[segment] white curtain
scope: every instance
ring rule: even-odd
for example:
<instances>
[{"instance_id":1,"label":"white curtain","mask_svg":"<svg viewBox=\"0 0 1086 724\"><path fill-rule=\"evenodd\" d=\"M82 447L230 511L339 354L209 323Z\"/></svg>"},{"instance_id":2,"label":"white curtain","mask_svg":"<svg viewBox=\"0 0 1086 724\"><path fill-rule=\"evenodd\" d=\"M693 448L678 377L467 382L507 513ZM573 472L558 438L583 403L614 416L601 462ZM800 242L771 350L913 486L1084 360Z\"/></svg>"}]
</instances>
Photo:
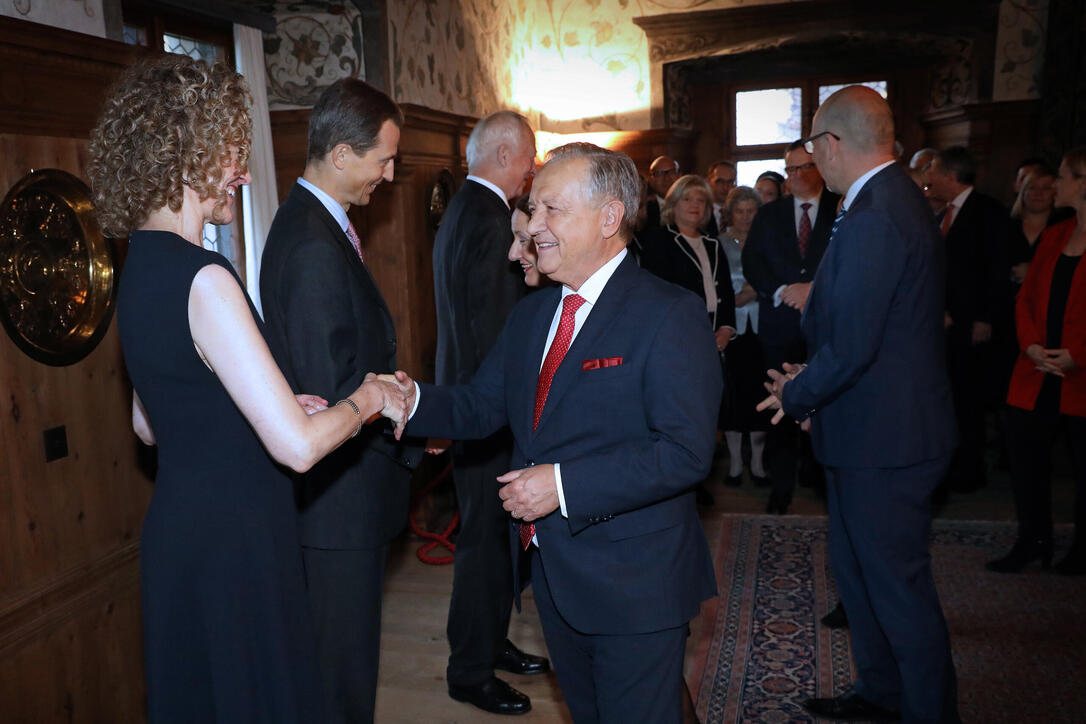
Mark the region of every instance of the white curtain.
<instances>
[{"instance_id":1,"label":"white curtain","mask_svg":"<svg viewBox=\"0 0 1086 724\"><path fill-rule=\"evenodd\" d=\"M253 139L248 165L253 180L249 186L243 187L242 202L244 225L246 283L249 294L258 310L262 315L259 293L259 275L261 258L266 238L278 206L278 199L266 85L262 34L260 30L251 27L234 24L235 55L237 70L247 79L252 96Z\"/></svg>"}]
</instances>

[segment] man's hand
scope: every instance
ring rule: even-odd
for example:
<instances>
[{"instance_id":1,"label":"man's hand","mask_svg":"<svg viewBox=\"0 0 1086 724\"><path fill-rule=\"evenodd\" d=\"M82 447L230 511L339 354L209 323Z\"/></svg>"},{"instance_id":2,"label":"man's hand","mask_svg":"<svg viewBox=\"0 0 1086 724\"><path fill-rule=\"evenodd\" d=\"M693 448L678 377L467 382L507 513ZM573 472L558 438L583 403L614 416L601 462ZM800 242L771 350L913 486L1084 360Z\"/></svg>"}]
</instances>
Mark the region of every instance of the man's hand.
<instances>
[{"instance_id":1,"label":"man's hand","mask_svg":"<svg viewBox=\"0 0 1086 724\"><path fill-rule=\"evenodd\" d=\"M730 327L725 326L717 329L714 334L716 345L719 351L724 351L730 341L734 336L735 330Z\"/></svg>"},{"instance_id":2,"label":"man's hand","mask_svg":"<svg viewBox=\"0 0 1086 724\"><path fill-rule=\"evenodd\" d=\"M448 439L430 438L426 440L425 449L425 453L432 455L438 455L444 453L451 445L452 441Z\"/></svg>"},{"instance_id":3,"label":"man's hand","mask_svg":"<svg viewBox=\"0 0 1086 724\"><path fill-rule=\"evenodd\" d=\"M781 301L788 306L802 312L805 306L810 293L811 283L794 283L786 286L781 293Z\"/></svg>"},{"instance_id":4,"label":"man's hand","mask_svg":"<svg viewBox=\"0 0 1086 724\"><path fill-rule=\"evenodd\" d=\"M379 380L393 384L399 388L406 398L407 414L409 417L415 405L416 386L414 380L401 369L392 374L383 374L376 376ZM405 419L404 424L408 421Z\"/></svg>"},{"instance_id":5,"label":"man's hand","mask_svg":"<svg viewBox=\"0 0 1086 724\"><path fill-rule=\"evenodd\" d=\"M768 409L777 410L771 420L772 425L778 424L785 416L782 405L784 386L802 372L806 365L802 364L784 363L781 371L773 370L767 370L770 381L763 383L764 387L771 394L756 406L756 411L762 411Z\"/></svg>"},{"instance_id":6,"label":"man's hand","mask_svg":"<svg viewBox=\"0 0 1086 724\"><path fill-rule=\"evenodd\" d=\"M950 312L944 312L944 329L949 329L954 324L953 319L949 313Z\"/></svg>"},{"instance_id":7,"label":"man's hand","mask_svg":"<svg viewBox=\"0 0 1086 724\"><path fill-rule=\"evenodd\" d=\"M972 344L975 345L987 342L991 339L992 331L992 327L989 323L981 321L974 321L972 329Z\"/></svg>"},{"instance_id":8,"label":"man's hand","mask_svg":"<svg viewBox=\"0 0 1086 724\"><path fill-rule=\"evenodd\" d=\"M1011 267L1011 280L1018 284L1023 283L1028 272L1030 262L1022 262Z\"/></svg>"},{"instance_id":9,"label":"man's hand","mask_svg":"<svg viewBox=\"0 0 1086 724\"><path fill-rule=\"evenodd\" d=\"M320 411L326 410L328 406L328 401L318 395L302 394L294 395L300 407L305 411L308 416Z\"/></svg>"},{"instance_id":10,"label":"man's hand","mask_svg":"<svg viewBox=\"0 0 1086 724\"><path fill-rule=\"evenodd\" d=\"M379 415L387 418L394 422L394 437L399 440L407 421L407 417L412 405L407 395L395 381L389 381L387 374L379 376L371 372L366 374L363 385L372 385L377 388L382 396L382 406ZM365 422L376 419L376 415Z\"/></svg>"},{"instance_id":11,"label":"man's hand","mask_svg":"<svg viewBox=\"0 0 1086 724\"><path fill-rule=\"evenodd\" d=\"M545 464L511 471L497 477L498 481L504 484L498 491L499 497L504 501L503 506L514 518L527 522L534 521L547 515L559 508L559 502L553 464Z\"/></svg>"},{"instance_id":12,"label":"man's hand","mask_svg":"<svg viewBox=\"0 0 1086 724\"><path fill-rule=\"evenodd\" d=\"M735 295L735 304L736 308L740 308L750 302L754 301L757 297L757 293L749 283L745 283L739 293Z\"/></svg>"}]
</instances>

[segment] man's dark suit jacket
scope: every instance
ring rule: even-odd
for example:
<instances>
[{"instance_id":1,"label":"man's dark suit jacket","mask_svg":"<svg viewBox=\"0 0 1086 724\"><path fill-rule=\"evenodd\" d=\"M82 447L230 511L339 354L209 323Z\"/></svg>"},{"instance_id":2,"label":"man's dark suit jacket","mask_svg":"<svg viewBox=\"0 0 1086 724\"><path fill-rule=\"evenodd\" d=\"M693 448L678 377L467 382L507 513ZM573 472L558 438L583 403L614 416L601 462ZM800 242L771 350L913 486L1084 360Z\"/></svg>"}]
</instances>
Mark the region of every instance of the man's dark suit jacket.
<instances>
[{"instance_id":1,"label":"man's dark suit jacket","mask_svg":"<svg viewBox=\"0 0 1086 724\"><path fill-rule=\"evenodd\" d=\"M705 537L695 508L693 486L710 470L722 383L718 358L702 300L642 270L628 256L616 269L556 373L537 430L532 430L538 374L550 325L561 298L561 287L547 288L528 296L515 308L493 350L469 385L450 387L422 385L419 406L407 429L411 434L457 438L483 437L508 423L515 439L512 467L518 469L536 464L560 463L568 520L557 510L536 522L539 549L557 610L574 629L592 634L627 634L657 631L682 625L698 612L699 602L715 594L714 574ZM510 547L519 550L518 526L510 526ZM621 365L607 366L593 362L621 357Z\"/></svg>"},{"instance_id":2,"label":"man's dark suit jacket","mask_svg":"<svg viewBox=\"0 0 1086 724\"><path fill-rule=\"evenodd\" d=\"M955 448L957 433L946 371L942 322L944 267L939 231L924 197L897 163L875 174L860 191L842 221L819 267L803 317L803 331L808 344L809 362L805 370L784 388L784 410L798 420L813 415L811 433L816 457L826 466L854 468L900 468L948 454Z\"/></svg>"},{"instance_id":3,"label":"man's dark suit jacket","mask_svg":"<svg viewBox=\"0 0 1086 724\"><path fill-rule=\"evenodd\" d=\"M674 226L668 225L646 233L640 261L642 267L662 278L685 288L705 299L704 285L700 269L695 262L696 256L688 241ZM731 284L730 269L726 255L719 241L713 236L703 236L701 241L706 251L716 286L718 298L715 314L710 314L710 318L715 321L714 331L725 326L736 327L735 303Z\"/></svg>"},{"instance_id":4,"label":"man's dark suit jacket","mask_svg":"<svg viewBox=\"0 0 1086 724\"><path fill-rule=\"evenodd\" d=\"M1010 230L1009 212L999 201L974 189L969 195L954 220L945 239L946 259L946 309L954 323L953 329L960 334L971 334L972 324L977 321L992 323L998 321L1010 294L1008 238ZM938 215L938 223L942 222L945 211Z\"/></svg>"},{"instance_id":5,"label":"man's dark suit jacket","mask_svg":"<svg viewBox=\"0 0 1086 724\"><path fill-rule=\"evenodd\" d=\"M437 384L461 384L470 380L497 339L509 313L525 293L523 273L508 261L507 255L512 238L510 209L492 190L471 180L466 180L449 205L442 219L435 243L433 262L438 330L435 380Z\"/></svg>"},{"instance_id":6,"label":"man's dark suit jacket","mask_svg":"<svg viewBox=\"0 0 1086 724\"><path fill-rule=\"evenodd\" d=\"M396 370L396 338L391 316L375 282L333 217L314 195L296 183L275 216L262 257L260 285L267 340L275 358L295 393L318 394L333 404L356 390L367 372L385 373ZM299 479L300 531L302 545L316 548L339 549L372 548L389 542L404 526L408 509L410 469L418 463L422 449L397 442L385 432L387 423L364 425L359 437L349 440Z\"/></svg>"},{"instance_id":7,"label":"man's dark suit jacket","mask_svg":"<svg viewBox=\"0 0 1086 724\"><path fill-rule=\"evenodd\" d=\"M824 188L820 197L817 216L813 221L806 258L801 257L798 248L793 196L788 195L762 206L755 217L742 253L743 275L759 295L759 336L768 347L789 348L803 342L800 327L800 312L786 305L774 306L773 295L781 285L813 281L828 243L840 196ZM784 361L799 361L794 360L768 360L773 367Z\"/></svg>"}]
</instances>

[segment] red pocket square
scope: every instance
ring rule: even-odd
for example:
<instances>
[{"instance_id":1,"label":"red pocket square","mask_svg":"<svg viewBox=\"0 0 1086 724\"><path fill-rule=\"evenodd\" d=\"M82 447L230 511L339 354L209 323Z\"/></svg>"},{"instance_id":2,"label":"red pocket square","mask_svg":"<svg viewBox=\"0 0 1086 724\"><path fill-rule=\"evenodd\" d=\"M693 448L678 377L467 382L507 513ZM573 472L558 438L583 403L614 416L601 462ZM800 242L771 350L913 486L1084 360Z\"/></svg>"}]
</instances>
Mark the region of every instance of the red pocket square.
<instances>
[{"instance_id":1,"label":"red pocket square","mask_svg":"<svg viewBox=\"0 0 1086 724\"><path fill-rule=\"evenodd\" d=\"M622 365L623 361L623 357L612 357L610 358L602 358L586 360L582 361L582 370L592 370L610 367L614 367Z\"/></svg>"}]
</instances>

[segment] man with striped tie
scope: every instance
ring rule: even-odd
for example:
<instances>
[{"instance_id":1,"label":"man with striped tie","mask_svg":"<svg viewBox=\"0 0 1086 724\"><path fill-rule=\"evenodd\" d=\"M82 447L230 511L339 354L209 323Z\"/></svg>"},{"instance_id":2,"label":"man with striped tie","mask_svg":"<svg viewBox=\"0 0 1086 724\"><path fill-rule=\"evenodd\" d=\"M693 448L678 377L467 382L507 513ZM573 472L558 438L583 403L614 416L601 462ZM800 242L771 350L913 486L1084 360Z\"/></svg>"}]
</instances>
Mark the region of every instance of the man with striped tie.
<instances>
[{"instance_id":1,"label":"man with striped tie","mask_svg":"<svg viewBox=\"0 0 1086 724\"><path fill-rule=\"evenodd\" d=\"M773 394L758 407L776 407L809 425L816 455L827 471L830 559L842 604L847 612L857 676L850 692L809 699L804 706L821 718L841 720L901 719L906 722L959 722L954 669L946 626L932 576L929 547L930 497L948 466L957 438L945 364L943 325L944 264L938 227L923 194L893 157L893 116L881 95L863 86L847 86L826 100L816 114L806 144L828 186L846 194L826 252L815 277L802 320L809 361L805 367L785 365L784 372L771 371Z\"/></svg>"},{"instance_id":2,"label":"man with striped tie","mask_svg":"<svg viewBox=\"0 0 1086 724\"><path fill-rule=\"evenodd\" d=\"M316 393L330 401L342 400L366 372L396 369L396 337L391 315L366 265L361 241L347 215L351 206L366 206L379 183L392 180L403 116L397 105L384 93L357 79L341 79L324 91L310 114L307 166L274 218L262 259L260 282L267 343L294 391ZM298 480L299 532L331 722L357 724L372 723L377 682L382 585L389 544L406 523L411 472L421 456L421 447L398 443L378 425L369 425Z\"/></svg>"},{"instance_id":3,"label":"man with striped tie","mask_svg":"<svg viewBox=\"0 0 1086 724\"><path fill-rule=\"evenodd\" d=\"M678 724L681 719L682 667L688 622L697 612L701 601L716 594L711 559L695 506L693 486L710 471L722 383L716 348L701 298L641 270L625 250L640 191L636 168L627 156L588 144L569 144L553 151L531 188L529 231L538 249L538 269L559 284L529 295L513 311L494 347L470 383L448 387L418 385L417 407L407 429L410 434L465 439L484 437L508 423L515 440L510 472L497 477L504 508L511 513L510 545L517 570L530 569L534 596L557 678L575 722L646 722Z\"/></svg>"}]
</instances>

